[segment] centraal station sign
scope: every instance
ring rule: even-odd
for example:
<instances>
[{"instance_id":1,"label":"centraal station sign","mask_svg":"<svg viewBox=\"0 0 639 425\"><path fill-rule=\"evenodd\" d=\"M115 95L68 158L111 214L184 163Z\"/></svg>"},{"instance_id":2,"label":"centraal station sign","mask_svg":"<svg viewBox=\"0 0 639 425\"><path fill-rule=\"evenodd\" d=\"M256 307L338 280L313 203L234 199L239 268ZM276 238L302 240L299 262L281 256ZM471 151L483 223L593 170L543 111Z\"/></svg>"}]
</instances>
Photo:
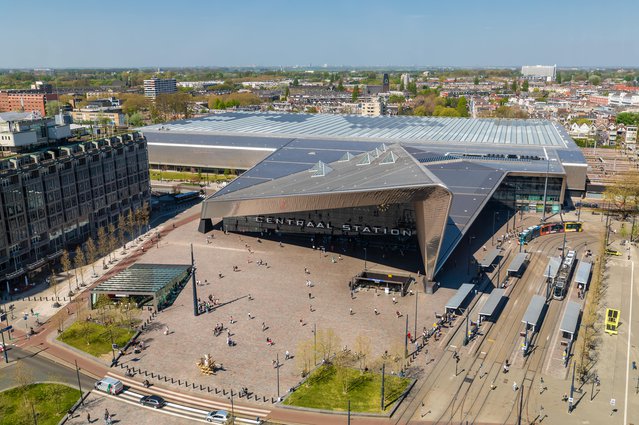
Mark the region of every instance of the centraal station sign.
<instances>
[{"instance_id":1,"label":"centraal station sign","mask_svg":"<svg viewBox=\"0 0 639 425\"><path fill-rule=\"evenodd\" d=\"M320 221L291 218L287 218L267 216L256 216L254 220L258 223L289 226L301 228L328 230L336 230L344 232L353 232L365 234L391 235L396 236L411 236L415 234L415 229L399 228L392 228L372 225L347 223L336 225L329 221Z\"/></svg>"}]
</instances>

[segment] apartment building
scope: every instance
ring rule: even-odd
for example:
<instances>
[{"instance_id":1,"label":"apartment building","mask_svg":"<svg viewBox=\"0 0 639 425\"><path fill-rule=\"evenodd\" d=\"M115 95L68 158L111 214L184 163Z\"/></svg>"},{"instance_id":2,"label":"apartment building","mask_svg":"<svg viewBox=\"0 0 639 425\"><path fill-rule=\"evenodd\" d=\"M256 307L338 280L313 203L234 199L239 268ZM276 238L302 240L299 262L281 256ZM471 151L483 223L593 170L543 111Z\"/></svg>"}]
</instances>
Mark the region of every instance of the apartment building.
<instances>
[{"instance_id":1,"label":"apartment building","mask_svg":"<svg viewBox=\"0 0 639 425\"><path fill-rule=\"evenodd\" d=\"M523 78L531 80L537 80L550 82L555 81L556 77L556 65L551 66L537 65L532 66L522 66L521 71Z\"/></svg>"},{"instance_id":2,"label":"apartment building","mask_svg":"<svg viewBox=\"0 0 639 425\"><path fill-rule=\"evenodd\" d=\"M48 101L57 100L58 98L56 94L48 93L44 93L39 90L34 90L16 91L11 90L7 91L0 91L0 112L18 111L29 112L35 111L44 116L46 115L46 104Z\"/></svg>"},{"instance_id":3,"label":"apartment building","mask_svg":"<svg viewBox=\"0 0 639 425\"><path fill-rule=\"evenodd\" d=\"M83 242L98 229L116 221L120 214L125 214L142 206L150 197L147 143L143 135L135 132L120 136L72 145L60 146L0 161L0 279L5 281L7 285L1 285L0 290L14 293L25 283L25 276L29 277L61 255L63 249Z\"/></svg>"},{"instance_id":4,"label":"apartment building","mask_svg":"<svg viewBox=\"0 0 639 425\"><path fill-rule=\"evenodd\" d=\"M151 79L144 80L144 92L145 96L154 99L160 94L168 94L177 92L177 86L176 79L160 79L155 77Z\"/></svg>"}]
</instances>

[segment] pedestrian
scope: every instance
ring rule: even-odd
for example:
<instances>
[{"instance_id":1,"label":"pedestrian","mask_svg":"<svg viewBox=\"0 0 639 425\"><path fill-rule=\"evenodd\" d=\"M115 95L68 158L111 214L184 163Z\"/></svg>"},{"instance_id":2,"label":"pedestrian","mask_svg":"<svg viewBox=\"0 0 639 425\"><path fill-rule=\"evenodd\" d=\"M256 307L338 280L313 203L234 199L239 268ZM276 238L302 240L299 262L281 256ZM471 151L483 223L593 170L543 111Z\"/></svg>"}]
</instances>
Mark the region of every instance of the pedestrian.
<instances>
[{"instance_id":1,"label":"pedestrian","mask_svg":"<svg viewBox=\"0 0 639 425\"><path fill-rule=\"evenodd\" d=\"M285 359L288 360L290 359L290 354L288 350L285 353Z\"/></svg>"},{"instance_id":2,"label":"pedestrian","mask_svg":"<svg viewBox=\"0 0 639 425\"><path fill-rule=\"evenodd\" d=\"M266 329L266 327L265 322L262 322L262 331L265 331Z\"/></svg>"},{"instance_id":3,"label":"pedestrian","mask_svg":"<svg viewBox=\"0 0 639 425\"><path fill-rule=\"evenodd\" d=\"M377 315L379 314L377 308L374 308L374 314Z\"/></svg>"},{"instance_id":4,"label":"pedestrian","mask_svg":"<svg viewBox=\"0 0 639 425\"><path fill-rule=\"evenodd\" d=\"M233 318L233 316L230 316L229 324L230 322L230 324L234 324L235 322Z\"/></svg>"},{"instance_id":5,"label":"pedestrian","mask_svg":"<svg viewBox=\"0 0 639 425\"><path fill-rule=\"evenodd\" d=\"M351 307L349 310L349 315L353 315L353 310Z\"/></svg>"},{"instance_id":6,"label":"pedestrian","mask_svg":"<svg viewBox=\"0 0 639 425\"><path fill-rule=\"evenodd\" d=\"M395 304L397 303L397 301L395 297L392 298L392 303Z\"/></svg>"},{"instance_id":7,"label":"pedestrian","mask_svg":"<svg viewBox=\"0 0 639 425\"><path fill-rule=\"evenodd\" d=\"M311 299L312 299L312 294L310 291L308 294L308 298Z\"/></svg>"},{"instance_id":8,"label":"pedestrian","mask_svg":"<svg viewBox=\"0 0 639 425\"><path fill-rule=\"evenodd\" d=\"M252 318L252 316L250 312L248 312L248 319L251 320Z\"/></svg>"},{"instance_id":9,"label":"pedestrian","mask_svg":"<svg viewBox=\"0 0 639 425\"><path fill-rule=\"evenodd\" d=\"M108 409L105 409L104 418L105 420L109 418L110 415Z\"/></svg>"},{"instance_id":10,"label":"pedestrian","mask_svg":"<svg viewBox=\"0 0 639 425\"><path fill-rule=\"evenodd\" d=\"M513 387L513 391L517 391L518 389L517 383L515 382L513 382L513 386L511 387Z\"/></svg>"},{"instance_id":11,"label":"pedestrian","mask_svg":"<svg viewBox=\"0 0 639 425\"><path fill-rule=\"evenodd\" d=\"M313 309L312 303L310 306L309 304L309 308L310 312L311 312L315 311Z\"/></svg>"},{"instance_id":12,"label":"pedestrian","mask_svg":"<svg viewBox=\"0 0 639 425\"><path fill-rule=\"evenodd\" d=\"M87 422L90 423L91 423L91 416L89 411L87 414Z\"/></svg>"}]
</instances>

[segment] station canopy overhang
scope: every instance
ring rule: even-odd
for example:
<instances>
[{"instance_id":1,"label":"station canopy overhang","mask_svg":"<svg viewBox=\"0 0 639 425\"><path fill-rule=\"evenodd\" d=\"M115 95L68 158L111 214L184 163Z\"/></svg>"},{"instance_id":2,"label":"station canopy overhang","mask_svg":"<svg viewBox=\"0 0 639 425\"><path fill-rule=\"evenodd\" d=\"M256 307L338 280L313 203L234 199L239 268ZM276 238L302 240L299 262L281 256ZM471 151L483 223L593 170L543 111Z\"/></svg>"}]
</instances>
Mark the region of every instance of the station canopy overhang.
<instances>
[{"instance_id":1,"label":"station canopy overhang","mask_svg":"<svg viewBox=\"0 0 639 425\"><path fill-rule=\"evenodd\" d=\"M136 264L120 272L116 275L101 283L91 290L92 306L100 295L119 298L128 297L136 297L152 299L156 311L164 303L171 292L178 286L187 280L191 272L191 266L182 264Z\"/></svg>"}]
</instances>

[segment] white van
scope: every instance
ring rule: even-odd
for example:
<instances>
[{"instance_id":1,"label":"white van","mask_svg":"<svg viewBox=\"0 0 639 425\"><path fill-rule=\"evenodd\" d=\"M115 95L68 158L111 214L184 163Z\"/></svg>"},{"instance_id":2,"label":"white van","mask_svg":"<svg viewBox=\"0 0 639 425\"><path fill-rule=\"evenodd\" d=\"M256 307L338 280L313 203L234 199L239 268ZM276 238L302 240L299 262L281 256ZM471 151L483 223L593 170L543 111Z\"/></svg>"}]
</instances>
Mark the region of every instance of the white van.
<instances>
[{"instance_id":1,"label":"white van","mask_svg":"<svg viewBox=\"0 0 639 425\"><path fill-rule=\"evenodd\" d=\"M123 383L116 379L110 377L106 377L101 380L96 382L94 386L96 390L102 391L111 394L116 395L123 391L124 387Z\"/></svg>"}]
</instances>

